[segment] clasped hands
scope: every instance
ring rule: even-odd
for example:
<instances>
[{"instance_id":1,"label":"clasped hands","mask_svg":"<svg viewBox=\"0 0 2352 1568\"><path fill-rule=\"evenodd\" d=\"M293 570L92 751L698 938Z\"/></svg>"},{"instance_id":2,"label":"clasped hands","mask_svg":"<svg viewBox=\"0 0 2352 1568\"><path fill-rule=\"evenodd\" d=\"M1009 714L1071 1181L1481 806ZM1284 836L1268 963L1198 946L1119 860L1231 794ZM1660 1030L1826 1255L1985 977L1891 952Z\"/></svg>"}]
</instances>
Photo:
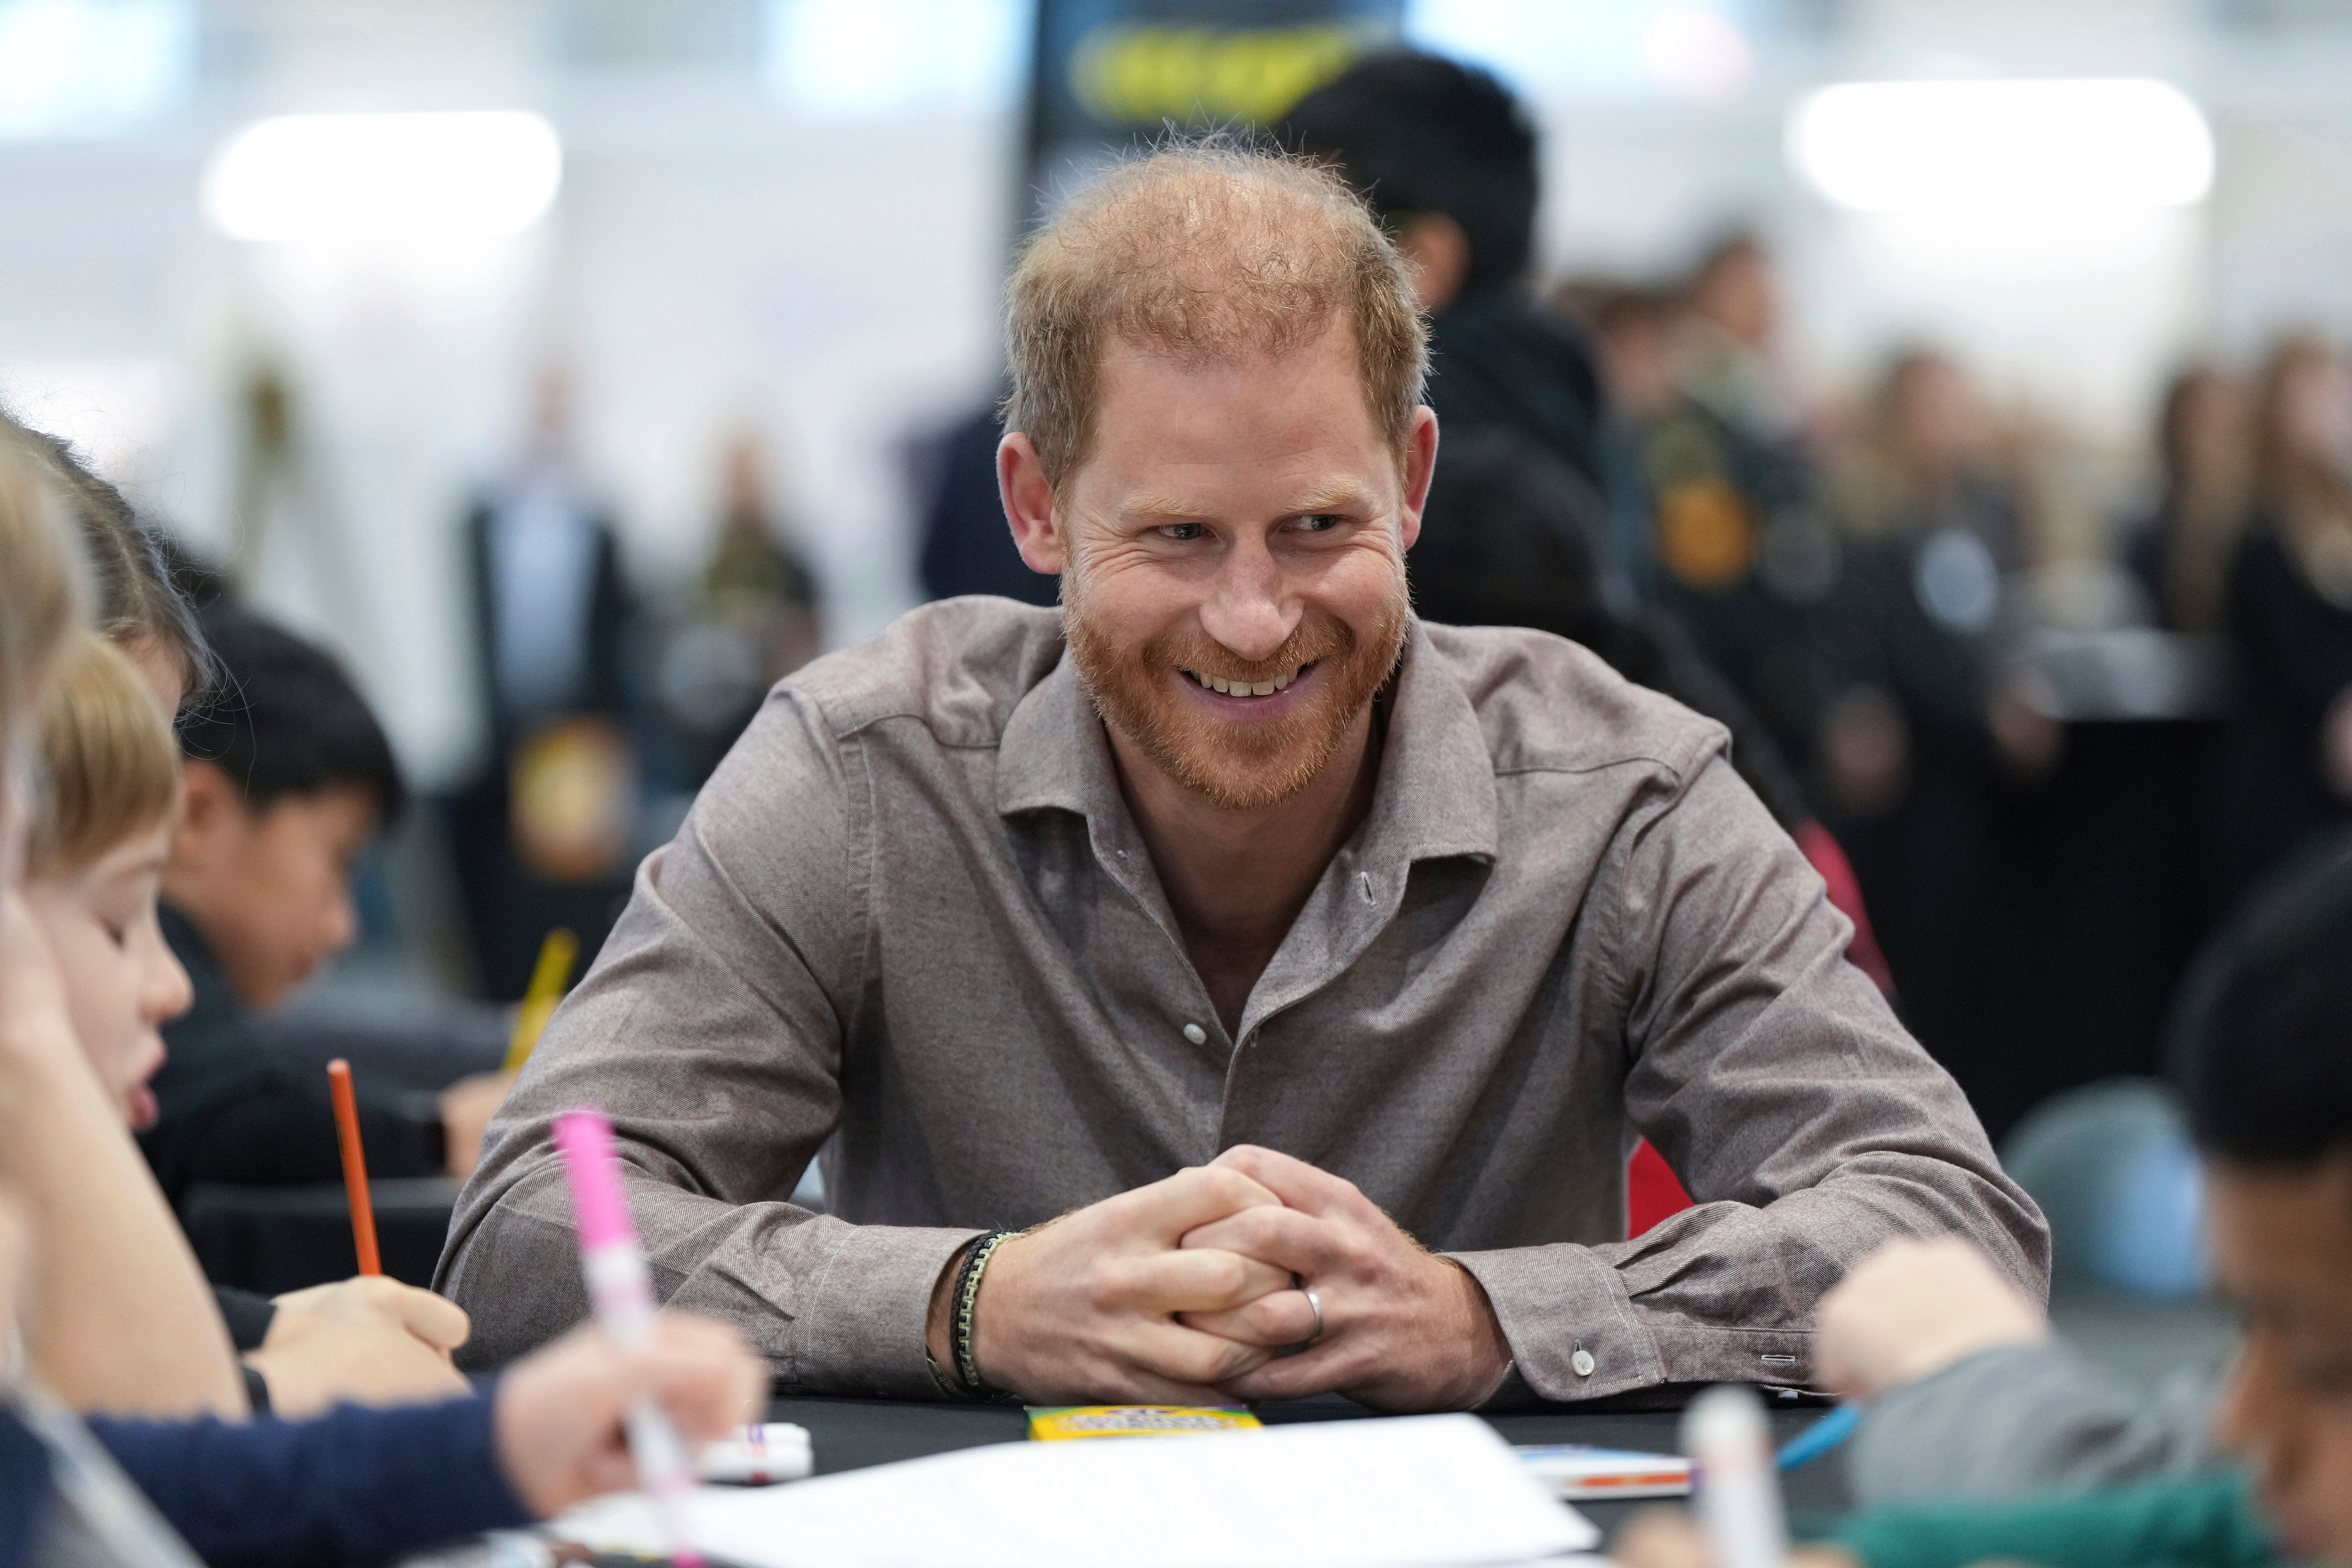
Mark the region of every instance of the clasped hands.
<instances>
[{"instance_id":1,"label":"clasped hands","mask_svg":"<svg viewBox=\"0 0 2352 1568\"><path fill-rule=\"evenodd\" d=\"M1484 1289L1466 1270L1426 1251L1350 1183L1283 1153L1245 1144L1157 1183L1107 1199L1001 1244L989 1261L974 1310L973 1359L984 1381L1035 1403L1133 1402L1215 1404L1340 1392L1381 1410L1464 1409L1490 1394L1507 1371L1511 1353ZM934 1291L929 1334L934 1361L949 1365L946 1307L952 1266ZM1320 1335L1303 1286L1314 1289L1323 1317Z\"/></svg>"}]
</instances>

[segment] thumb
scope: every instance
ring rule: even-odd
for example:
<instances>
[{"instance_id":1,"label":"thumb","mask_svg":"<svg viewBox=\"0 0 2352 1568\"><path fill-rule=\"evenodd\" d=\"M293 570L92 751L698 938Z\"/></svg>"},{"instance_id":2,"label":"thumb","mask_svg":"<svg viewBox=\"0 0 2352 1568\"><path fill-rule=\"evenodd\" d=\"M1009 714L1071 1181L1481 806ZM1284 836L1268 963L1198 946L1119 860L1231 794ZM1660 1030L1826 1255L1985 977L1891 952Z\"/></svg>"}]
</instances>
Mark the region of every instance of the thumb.
<instances>
[{"instance_id":1,"label":"thumb","mask_svg":"<svg viewBox=\"0 0 2352 1568\"><path fill-rule=\"evenodd\" d=\"M404 1290L394 1305L395 1317L408 1332L438 1351L450 1352L466 1342L470 1334L470 1321L465 1310L455 1303L430 1291L413 1288Z\"/></svg>"}]
</instances>

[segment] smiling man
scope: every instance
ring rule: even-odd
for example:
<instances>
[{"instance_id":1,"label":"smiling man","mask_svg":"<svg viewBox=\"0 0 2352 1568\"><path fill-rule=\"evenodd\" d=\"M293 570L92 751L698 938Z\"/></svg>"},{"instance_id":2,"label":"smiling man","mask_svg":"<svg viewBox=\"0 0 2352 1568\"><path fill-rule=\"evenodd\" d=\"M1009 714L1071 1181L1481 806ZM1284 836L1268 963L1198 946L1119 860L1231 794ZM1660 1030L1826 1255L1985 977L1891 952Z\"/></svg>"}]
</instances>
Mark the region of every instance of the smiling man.
<instances>
[{"instance_id":1,"label":"smiling man","mask_svg":"<svg viewBox=\"0 0 2352 1568\"><path fill-rule=\"evenodd\" d=\"M614 1114L661 1292L741 1324L791 1389L916 1397L1005 1393L1031 1400L1258 1398L1339 1390L1387 1409L1461 1407L1521 1390L1571 1400L1679 1381L1805 1379L1811 1305L1850 1263L1895 1234L1962 1233L2039 1295L2048 1251L2040 1215L2000 1172L1962 1098L1843 956L1849 931L1799 853L1727 766L1722 731L1545 634L1427 626L1412 616L1405 569L1439 444L1421 395L1425 338L1403 263L1345 187L1304 164L1211 148L1166 153L1108 174L1031 245L1013 279L1007 330L1015 390L998 472L1024 559L1064 580L1061 614L986 598L940 603L782 683L670 845L646 862L630 908L500 1112L453 1226L441 1281L475 1316L474 1355L493 1361L549 1337L585 1311L550 1121L583 1102ZM1665 1152L1701 1205L1628 1242L1623 1163L1638 1131ZM814 1216L788 1198L821 1143L831 1213Z\"/></svg>"}]
</instances>

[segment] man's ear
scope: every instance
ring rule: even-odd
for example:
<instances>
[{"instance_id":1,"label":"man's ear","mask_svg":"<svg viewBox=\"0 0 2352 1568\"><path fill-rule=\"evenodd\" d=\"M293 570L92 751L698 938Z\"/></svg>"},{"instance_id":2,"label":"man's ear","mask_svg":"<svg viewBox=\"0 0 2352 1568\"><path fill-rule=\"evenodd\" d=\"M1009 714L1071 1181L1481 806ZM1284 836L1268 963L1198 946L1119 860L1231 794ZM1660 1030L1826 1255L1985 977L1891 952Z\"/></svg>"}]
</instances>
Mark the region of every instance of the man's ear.
<instances>
[{"instance_id":1,"label":"man's ear","mask_svg":"<svg viewBox=\"0 0 2352 1568\"><path fill-rule=\"evenodd\" d=\"M1024 563L1034 571L1045 574L1060 574L1065 569L1065 543L1055 521L1054 494L1034 445L1024 432L1010 432L1002 438L997 453L997 471L1002 502L1013 539Z\"/></svg>"},{"instance_id":2,"label":"man's ear","mask_svg":"<svg viewBox=\"0 0 2352 1568\"><path fill-rule=\"evenodd\" d=\"M1438 424L1434 410L1424 405L1415 408L1407 443L1404 467L1403 502L1401 523L1403 548L1409 551L1417 540L1436 460L1438 447Z\"/></svg>"}]
</instances>

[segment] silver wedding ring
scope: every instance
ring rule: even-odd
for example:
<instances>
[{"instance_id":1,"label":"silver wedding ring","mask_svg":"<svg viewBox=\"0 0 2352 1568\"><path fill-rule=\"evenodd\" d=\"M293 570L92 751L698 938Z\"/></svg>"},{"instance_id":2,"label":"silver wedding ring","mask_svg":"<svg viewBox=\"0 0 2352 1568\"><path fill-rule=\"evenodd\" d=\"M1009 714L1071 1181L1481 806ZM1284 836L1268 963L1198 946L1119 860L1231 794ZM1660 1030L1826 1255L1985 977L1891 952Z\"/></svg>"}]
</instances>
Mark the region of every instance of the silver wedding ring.
<instances>
[{"instance_id":1,"label":"silver wedding ring","mask_svg":"<svg viewBox=\"0 0 2352 1568\"><path fill-rule=\"evenodd\" d=\"M1314 1329L1312 1333L1300 1342L1301 1349L1313 1344L1321 1338L1325 1331L1325 1320L1318 1295L1313 1288L1302 1284L1298 1288L1305 1296L1314 1315Z\"/></svg>"}]
</instances>

